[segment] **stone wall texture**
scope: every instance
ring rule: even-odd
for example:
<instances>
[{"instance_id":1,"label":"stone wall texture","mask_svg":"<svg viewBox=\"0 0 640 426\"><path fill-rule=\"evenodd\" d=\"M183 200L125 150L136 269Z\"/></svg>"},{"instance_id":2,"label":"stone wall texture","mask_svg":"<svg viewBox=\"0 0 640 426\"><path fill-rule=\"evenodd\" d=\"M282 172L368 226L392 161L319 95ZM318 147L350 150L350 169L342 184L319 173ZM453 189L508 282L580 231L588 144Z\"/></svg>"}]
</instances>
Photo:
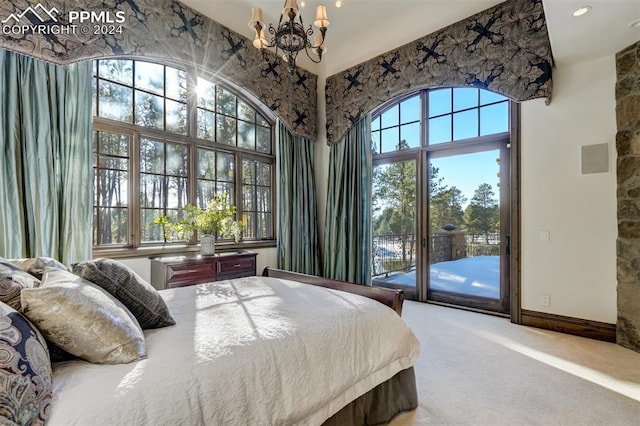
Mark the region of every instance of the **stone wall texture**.
<instances>
[{"instance_id":1,"label":"stone wall texture","mask_svg":"<svg viewBox=\"0 0 640 426\"><path fill-rule=\"evenodd\" d=\"M624 347L640 352L640 42L620 51L616 56L617 79L616 88L616 111L617 127L616 144L618 156L617 165L618 235L617 248L617 303L618 307L617 330L617 342Z\"/></svg>"}]
</instances>

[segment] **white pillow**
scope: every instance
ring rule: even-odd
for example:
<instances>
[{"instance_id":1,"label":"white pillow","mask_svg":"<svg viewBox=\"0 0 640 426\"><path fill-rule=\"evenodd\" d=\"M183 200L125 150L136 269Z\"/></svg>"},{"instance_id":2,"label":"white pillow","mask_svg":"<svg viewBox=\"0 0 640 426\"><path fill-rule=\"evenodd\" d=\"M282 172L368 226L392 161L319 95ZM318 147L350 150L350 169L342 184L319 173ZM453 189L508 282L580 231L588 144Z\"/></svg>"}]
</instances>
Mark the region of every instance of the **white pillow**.
<instances>
[{"instance_id":1,"label":"white pillow","mask_svg":"<svg viewBox=\"0 0 640 426\"><path fill-rule=\"evenodd\" d=\"M23 289L21 296L23 313L36 325L46 338L68 352L93 363L110 364L127 363L146 357L144 335L137 320L125 306L103 289L67 271L52 268L47 266L44 270L41 286L37 288Z\"/></svg>"}]
</instances>

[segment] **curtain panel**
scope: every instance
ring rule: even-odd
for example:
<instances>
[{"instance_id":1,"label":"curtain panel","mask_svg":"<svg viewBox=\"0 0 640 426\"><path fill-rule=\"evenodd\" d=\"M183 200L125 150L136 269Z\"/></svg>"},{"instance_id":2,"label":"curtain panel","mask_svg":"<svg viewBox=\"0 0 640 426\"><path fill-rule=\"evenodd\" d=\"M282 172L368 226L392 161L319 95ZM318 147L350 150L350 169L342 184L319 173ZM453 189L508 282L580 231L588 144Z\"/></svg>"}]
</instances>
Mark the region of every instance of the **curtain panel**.
<instances>
[{"instance_id":1,"label":"curtain panel","mask_svg":"<svg viewBox=\"0 0 640 426\"><path fill-rule=\"evenodd\" d=\"M314 165L314 142L305 138L294 136L281 121L279 127L279 149L278 153L279 169L279 197L278 201L279 213L278 264L278 268L301 273L316 275L320 274L319 260L317 206Z\"/></svg>"},{"instance_id":2,"label":"curtain panel","mask_svg":"<svg viewBox=\"0 0 640 426\"><path fill-rule=\"evenodd\" d=\"M0 256L11 258L43 256L53 257L68 265L91 257L92 211L92 111L91 62L85 62L62 67L6 51L0 51L0 240Z\"/></svg>"},{"instance_id":3,"label":"curtain panel","mask_svg":"<svg viewBox=\"0 0 640 426\"><path fill-rule=\"evenodd\" d=\"M329 177L324 244L324 277L369 285L371 284L371 220L372 198L371 190L372 178L371 125L370 116L366 116L350 129L341 141L330 148Z\"/></svg>"}]
</instances>

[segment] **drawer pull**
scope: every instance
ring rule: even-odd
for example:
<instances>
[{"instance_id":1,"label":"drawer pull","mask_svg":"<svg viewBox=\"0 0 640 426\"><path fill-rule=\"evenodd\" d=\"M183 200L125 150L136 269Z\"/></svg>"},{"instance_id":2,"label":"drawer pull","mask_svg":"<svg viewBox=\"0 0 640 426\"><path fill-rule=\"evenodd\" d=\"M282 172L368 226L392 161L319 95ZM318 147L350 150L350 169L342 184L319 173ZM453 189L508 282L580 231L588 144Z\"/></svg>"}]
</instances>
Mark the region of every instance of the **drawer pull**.
<instances>
[{"instance_id":1,"label":"drawer pull","mask_svg":"<svg viewBox=\"0 0 640 426\"><path fill-rule=\"evenodd\" d=\"M237 268L242 266L242 264L238 263L239 264L234 264L234 268Z\"/></svg>"},{"instance_id":2,"label":"drawer pull","mask_svg":"<svg viewBox=\"0 0 640 426\"><path fill-rule=\"evenodd\" d=\"M192 270L182 270L176 271L175 270L174 275L181 275L186 274L197 273L201 271L202 270L194 269Z\"/></svg>"}]
</instances>

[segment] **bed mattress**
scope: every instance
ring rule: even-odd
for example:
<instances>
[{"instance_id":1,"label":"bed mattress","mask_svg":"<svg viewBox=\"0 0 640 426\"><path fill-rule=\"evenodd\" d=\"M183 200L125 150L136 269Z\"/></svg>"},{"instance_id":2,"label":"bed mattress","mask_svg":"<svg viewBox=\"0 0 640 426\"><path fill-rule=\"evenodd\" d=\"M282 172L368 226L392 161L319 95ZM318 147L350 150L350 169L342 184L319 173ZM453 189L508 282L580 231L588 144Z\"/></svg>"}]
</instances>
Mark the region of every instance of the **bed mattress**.
<instances>
[{"instance_id":1,"label":"bed mattress","mask_svg":"<svg viewBox=\"0 0 640 426\"><path fill-rule=\"evenodd\" d=\"M148 358L130 364L114 365L96 365L81 360L54 364L52 409L48 425L97 424L124 425L319 425L350 402L414 364L419 352L417 338L395 312L379 302L352 294L286 280L267 277L244 278L160 291L177 323L171 327L145 331Z\"/></svg>"}]
</instances>

